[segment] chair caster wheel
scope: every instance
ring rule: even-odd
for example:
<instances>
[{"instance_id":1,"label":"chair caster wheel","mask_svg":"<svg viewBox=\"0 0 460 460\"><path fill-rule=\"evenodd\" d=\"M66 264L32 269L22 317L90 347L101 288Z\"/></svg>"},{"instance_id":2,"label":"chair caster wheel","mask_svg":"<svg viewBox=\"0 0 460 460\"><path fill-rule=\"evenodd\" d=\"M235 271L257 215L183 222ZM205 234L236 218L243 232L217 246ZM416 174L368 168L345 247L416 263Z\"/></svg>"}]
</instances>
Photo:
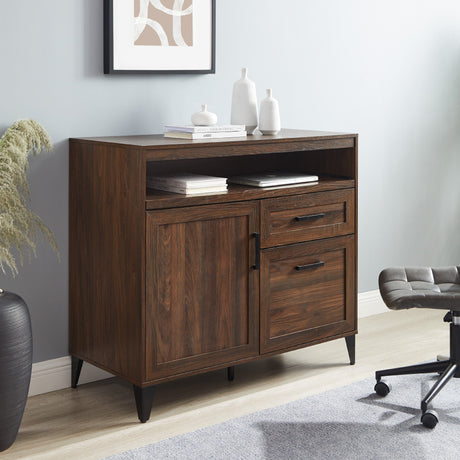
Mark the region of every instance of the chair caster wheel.
<instances>
[{"instance_id":1,"label":"chair caster wheel","mask_svg":"<svg viewBox=\"0 0 460 460\"><path fill-rule=\"evenodd\" d=\"M383 381L378 381L374 387L375 392L380 396L385 397L391 390L391 386Z\"/></svg>"},{"instance_id":2,"label":"chair caster wheel","mask_svg":"<svg viewBox=\"0 0 460 460\"><path fill-rule=\"evenodd\" d=\"M424 426L431 429L435 428L439 420L438 419L438 414L433 410L427 410L426 412L422 414L421 421Z\"/></svg>"}]
</instances>

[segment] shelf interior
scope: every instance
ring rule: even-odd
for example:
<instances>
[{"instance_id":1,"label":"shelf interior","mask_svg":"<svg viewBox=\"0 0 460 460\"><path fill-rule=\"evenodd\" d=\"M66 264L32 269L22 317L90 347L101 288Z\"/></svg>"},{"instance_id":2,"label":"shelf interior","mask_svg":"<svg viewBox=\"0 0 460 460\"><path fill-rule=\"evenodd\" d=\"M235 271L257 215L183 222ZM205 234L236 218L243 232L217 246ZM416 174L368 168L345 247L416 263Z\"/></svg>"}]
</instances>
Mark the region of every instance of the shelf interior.
<instances>
[{"instance_id":1,"label":"shelf interior","mask_svg":"<svg viewBox=\"0 0 460 460\"><path fill-rule=\"evenodd\" d=\"M229 177L238 175L273 171L315 174L319 176L319 182L290 186L285 186L261 188L233 184L229 184L228 191L224 193L193 196L151 189L147 189L146 196L146 209L162 209L170 207L176 207L265 198L347 188L355 186L356 172L355 156L353 148L343 148L317 151L304 151L251 155L184 160L146 161L146 175L160 175L183 172L209 175L223 177Z\"/></svg>"}]
</instances>

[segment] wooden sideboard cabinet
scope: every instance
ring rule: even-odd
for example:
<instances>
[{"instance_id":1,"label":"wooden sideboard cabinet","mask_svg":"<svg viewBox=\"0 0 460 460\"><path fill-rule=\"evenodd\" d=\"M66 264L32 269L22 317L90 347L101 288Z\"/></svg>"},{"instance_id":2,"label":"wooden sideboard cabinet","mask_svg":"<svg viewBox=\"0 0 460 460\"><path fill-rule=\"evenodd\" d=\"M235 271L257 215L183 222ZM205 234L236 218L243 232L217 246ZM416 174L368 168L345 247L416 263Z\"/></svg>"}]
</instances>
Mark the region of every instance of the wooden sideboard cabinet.
<instances>
[{"instance_id":1,"label":"wooden sideboard cabinet","mask_svg":"<svg viewBox=\"0 0 460 460\"><path fill-rule=\"evenodd\" d=\"M148 420L152 404L154 384L226 367L232 380L234 365L338 338L345 338L351 365L355 358L355 335L357 331L357 135L284 129L279 135L193 141L165 139L162 135L71 139L69 166L69 257L70 351L72 358L72 386L76 388L83 361L90 363L133 383L139 419L143 422ZM294 171L320 175L318 182L293 186L261 188L230 184L227 193L191 196L147 189L146 176L178 172L192 172L226 177L263 171Z\"/></svg>"}]
</instances>

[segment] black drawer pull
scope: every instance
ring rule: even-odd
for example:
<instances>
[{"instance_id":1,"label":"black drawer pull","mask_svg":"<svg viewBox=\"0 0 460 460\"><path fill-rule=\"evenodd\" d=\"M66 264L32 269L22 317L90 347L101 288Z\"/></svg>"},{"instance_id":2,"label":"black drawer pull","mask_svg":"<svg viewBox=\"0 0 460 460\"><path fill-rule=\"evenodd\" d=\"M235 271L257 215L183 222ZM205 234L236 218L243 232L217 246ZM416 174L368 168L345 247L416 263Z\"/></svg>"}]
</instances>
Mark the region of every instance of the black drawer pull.
<instances>
[{"instance_id":1,"label":"black drawer pull","mask_svg":"<svg viewBox=\"0 0 460 460\"><path fill-rule=\"evenodd\" d=\"M325 213L320 213L316 214L313 214L305 216L298 216L294 218L296 222L297 221L300 222L318 219L323 218L325 217Z\"/></svg>"},{"instance_id":2,"label":"black drawer pull","mask_svg":"<svg viewBox=\"0 0 460 460\"><path fill-rule=\"evenodd\" d=\"M299 271L303 270L316 268L321 267L325 265L325 262L323 261L313 263L304 265L298 265L294 268Z\"/></svg>"}]
</instances>

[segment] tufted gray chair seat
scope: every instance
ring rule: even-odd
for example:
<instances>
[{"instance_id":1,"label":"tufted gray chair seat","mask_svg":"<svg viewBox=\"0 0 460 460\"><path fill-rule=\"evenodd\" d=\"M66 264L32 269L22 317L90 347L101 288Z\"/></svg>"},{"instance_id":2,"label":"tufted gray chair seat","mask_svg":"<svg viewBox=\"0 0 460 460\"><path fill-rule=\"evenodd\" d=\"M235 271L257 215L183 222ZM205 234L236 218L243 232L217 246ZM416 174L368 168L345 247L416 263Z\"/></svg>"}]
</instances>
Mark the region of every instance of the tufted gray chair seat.
<instances>
[{"instance_id":1,"label":"tufted gray chair seat","mask_svg":"<svg viewBox=\"0 0 460 460\"><path fill-rule=\"evenodd\" d=\"M417 308L443 309L447 310L460 311L460 267L446 267L438 268L422 267L388 268L382 271L379 277L379 286L382 297L388 308L397 310L402 309Z\"/></svg>"}]
</instances>

